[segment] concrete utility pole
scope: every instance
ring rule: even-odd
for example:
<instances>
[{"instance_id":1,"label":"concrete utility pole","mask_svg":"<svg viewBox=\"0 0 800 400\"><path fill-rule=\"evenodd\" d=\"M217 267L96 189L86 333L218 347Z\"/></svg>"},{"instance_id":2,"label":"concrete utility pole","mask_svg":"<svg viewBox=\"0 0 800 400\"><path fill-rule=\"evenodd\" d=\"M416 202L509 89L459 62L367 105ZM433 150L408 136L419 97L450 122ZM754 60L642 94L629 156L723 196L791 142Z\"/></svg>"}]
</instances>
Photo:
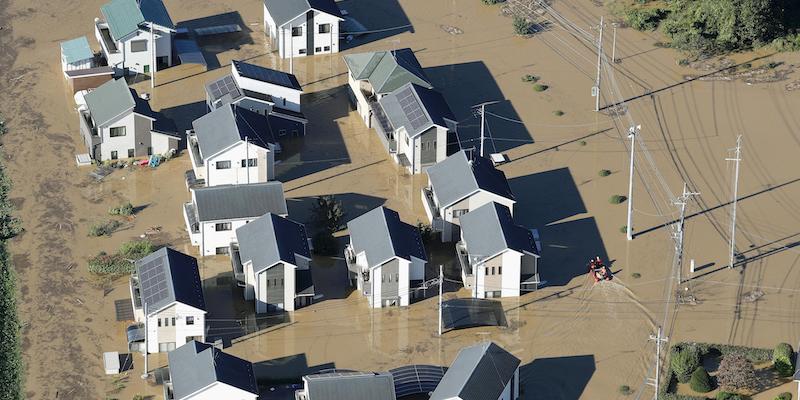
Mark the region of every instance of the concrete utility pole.
<instances>
[{"instance_id":1,"label":"concrete utility pole","mask_svg":"<svg viewBox=\"0 0 800 400\"><path fill-rule=\"evenodd\" d=\"M151 51L152 55L151 60L152 64L151 65L151 89L154 89L155 85L155 73L157 68L156 61L156 45L154 35L154 24L150 21L150 29Z\"/></svg>"},{"instance_id":2,"label":"concrete utility pole","mask_svg":"<svg viewBox=\"0 0 800 400\"><path fill-rule=\"evenodd\" d=\"M654 387L654 395L653 399L658 400L659 387L660 381L660 371L661 367L660 363L661 359L660 351L662 343L666 343L669 339L662 335L662 328L660 325L658 328L657 335L650 335L649 338L651 341L655 341L656 345L656 355L655 374L655 378L648 378L647 381L648 384Z\"/></svg>"},{"instance_id":3,"label":"concrete utility pole","mask_svg":"<svg viewBox=\"0 0 800 400\"><path fill-rule=\"evenodd\" d=\"M244 164L245 164L246 172L247 184L250 184L250 176L249 149L249 141L248 136L245 137L246 151L246 158Z\"/></svg>"},{"instance_id":4,"label":"concrete utility pole","mask_svg":"<svg viewBox=\"0 0 800 400\"><path fill-rule=\"evenodd\" d=\"M442 308L443 282L444 282L443 275L443 265L440 264L439 285L439 296L438 303L439 307L438 320L438 335L441 336L443 329L443 312Z\"/></svg>"},{"instance_id":5,"label":"concrete utility pole","mask_svg":"<svg viewBox=\"0 0 800 400\"><path fill-rule=\"evenodd\" d=\"M597 71L595 85L595 89L592 91L595 96L595 111L599 113L600 105L600 94L601 78L602 56L603 27L604 23L603 16L601 16L599 28L599 36L597 44L597 51L598 55L597 62Z\"/></svg>"},{"instance_id":6,"label":"concrete utility pole","mask_svg":"<svg viewBox=\"0 0 800 400\"><path fill-rule=\"evenodd\" d=\"M485 156L484 151L485 129L485 106L495 104L500 102L498 101L489 101L474 105L471 107L473 108L481 107L479 112L481 116L480 133L480 156L483 157Z\"/></svg>"},{"instance_id":7,"label":"concrete utility pole","mask_svg":"<svg viewBox=\"0 0 800 400\"><path fill-rule=\"evenodd\" d=\"M612 27L613 25L613 30L612 51L612 63L616 63L618 62L616 58L616 37L618 24L613 22Z\"/></svg>"},{"instance_id":8,"label":"concrete utility pole","mask_svg":"<svg viewBox=\"0 0 800 400\"><path fill-rule=\"evenodd\" d=\"M143 357L144 355L144 369L140 379L146 380L149 376L148 371L148 339L147 341L148 335L148 307L146 301L143 306L145 319L144 326L145 331L144 350Z\"/></svg>"},{"instance_id":9,"label":"concrete utility pole","mask_svg":"<svg viewBox=\"0 0 800 400\"><path fill-rule=\"evenodd\" d=\"M682 260L683 254L685 210L688 199L692 196L700 195L698 192L687 192L687 183L684 183L682 195L673 203L680 208L680 215L676 235L675 233L676 241L677 273L677 282L679 286L682 282Z\"/></svg>"},{"instance_id":10,"label":"concrete utility pole","mask_svg":"<svg viewBox=\"0 0 800 400\"><path fill-rule=\"evenodd\" d=\"M627 215L626 236L629 241L633 239L633 224L632 220L633 206L632 196L633 192L633 180L635 164L634 162L635 156L635 139L641 129L641 125L637 125L629 127L629 134L628 136L631 140L629 175L629 188L627 202Z\"/></svg>"},{"instance_id":11,"label":"concrete utility pole","mask_svg":"<svg viewBox=\"0 0 800 400\"><path fill-rule=\"evenodd\" d=\"M290 74L293 74L293 36L293 23L290 23L289 37L290 47Z\"/></svg>"},{"instance_id":12,"label":"concrete utility pole","mask_svg":"<svg viewBox=\"0 0 800 400\"><path fill-rule=\"evenodd\" d=\"M738 197L738 186L741 155L741 145L742 135L737 136L737 144L735 150L735 154L734 158L726 158L726 161L734 161L735 163L734 182L732 204L732 211L730 245L729 268L733 268L735 261L735 244L736 222L736 217Z\"/></svg>"}]
</instances>

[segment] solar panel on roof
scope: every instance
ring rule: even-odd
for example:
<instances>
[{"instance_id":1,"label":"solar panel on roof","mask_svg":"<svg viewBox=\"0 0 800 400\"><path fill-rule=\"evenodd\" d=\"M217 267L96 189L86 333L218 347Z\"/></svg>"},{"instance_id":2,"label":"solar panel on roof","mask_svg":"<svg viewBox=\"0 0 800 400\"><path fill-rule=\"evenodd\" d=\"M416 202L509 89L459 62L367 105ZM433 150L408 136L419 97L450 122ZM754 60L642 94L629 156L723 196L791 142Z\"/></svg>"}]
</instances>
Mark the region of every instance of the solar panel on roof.
<instances>
[{"instance_id":1,"label":"solar panel on roof","mask_svg":"<svg viewBox=\"0 0 800 400\"><path fill-rule=\"evenodd\" d=\"M272 83L284 86L291 87L293 86L291 81L286 73L285 73L254 65L245 63L237 63L236 65L237 69L242 76L249 78Z\"/></svg>"},{"instance_id":2,"label":"solar panel on roof","mask_svg":"<svg viewBox=\"0 0 800 400\"><path fill-rule=\"evenodd\" d=\"M214 100L219 99L228 94L234 99L238 98L242 94L238 86L230 75L226 75L226 76L216 81L211 82L208 86L212 96Z\"/></svg>"},{"instance_id":3,"label":"solar panel on roof","mask_svg":"<svg viewBox=\"0 0 800 400\"><path fill-rule=\"evenodd\" d=\"M199 36L205 36L218 34L239 32L243 29L237 24L231 24L227 25L224 25L208 27L204 27L195 29L195 33Z\"/></svg>"},{"instance_id":4,"label":"solar panel on roof","mask_svg":"<svg viewBox=\"0 0 800 400\"><path fill-rule=\"evenodd\" d=\"M414 95L410 87L400 91L397 96L398 101L402 109L410 123L413 130L419 129L430 123L419 102Z\"/></svg>"},{"instance_id":5,"label":"solar panel on roof","mask_svg":"<svg viewBox=\"0 0 800 400\"><path fill-rule=\"evenodd\" d=\"M158 258L142 265L139 270L139 278L142 291L142 299L145 304L156 304L166 299L169 295L167 285L163 258Z\"/></svg>"}]
</instances>

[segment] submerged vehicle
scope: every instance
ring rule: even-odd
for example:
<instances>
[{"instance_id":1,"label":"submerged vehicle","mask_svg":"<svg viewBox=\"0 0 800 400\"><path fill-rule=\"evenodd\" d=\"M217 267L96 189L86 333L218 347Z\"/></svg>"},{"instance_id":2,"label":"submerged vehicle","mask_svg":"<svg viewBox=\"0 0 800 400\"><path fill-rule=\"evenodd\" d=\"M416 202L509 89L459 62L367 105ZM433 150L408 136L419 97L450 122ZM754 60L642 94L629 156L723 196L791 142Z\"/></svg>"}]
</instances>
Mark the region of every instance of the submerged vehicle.
<instances>
[{"instance_id":1,"label":"submerged vehicle","mask_svg":"<svg viewBox=\"0 0 800 400\"><path fill-rule=\"evenodd\" d=\"M596 258L590 260L588 264L589 275L593 278L595 283L596 283L602 280L609 281L613 279L613 275L610 269L602 261L599 256L594 257Z\"/></svg>"}]
</instances>

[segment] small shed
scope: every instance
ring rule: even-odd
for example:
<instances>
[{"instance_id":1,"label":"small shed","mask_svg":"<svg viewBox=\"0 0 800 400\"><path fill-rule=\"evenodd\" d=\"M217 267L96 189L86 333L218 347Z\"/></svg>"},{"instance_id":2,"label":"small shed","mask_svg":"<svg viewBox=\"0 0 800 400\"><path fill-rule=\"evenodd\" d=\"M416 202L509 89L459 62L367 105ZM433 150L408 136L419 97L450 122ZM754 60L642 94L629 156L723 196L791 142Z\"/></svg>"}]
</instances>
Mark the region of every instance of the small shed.
<instances>
[{"instance_id":1,"label":"small shed","mask_svg":"<svg viewBox=\"0 0 800 400\"><path fill-rule=\"evenodd\" d=\"M61 43L61 53L62 71L67 72L67 71L88 69L93 67L94 54L89 46L86 36L83 36L70 40Z\"/></svg>"},{"instance_id":2,"label":"small shed","mask_svg":"<svg viewBox=\"0 0 800 400\"><path fill-rule=\"evenodd\" d=\"M112 375L120 373L120 361L118 352L104 352L103 354L105 375Z\"/></svg>"}]
</instances>

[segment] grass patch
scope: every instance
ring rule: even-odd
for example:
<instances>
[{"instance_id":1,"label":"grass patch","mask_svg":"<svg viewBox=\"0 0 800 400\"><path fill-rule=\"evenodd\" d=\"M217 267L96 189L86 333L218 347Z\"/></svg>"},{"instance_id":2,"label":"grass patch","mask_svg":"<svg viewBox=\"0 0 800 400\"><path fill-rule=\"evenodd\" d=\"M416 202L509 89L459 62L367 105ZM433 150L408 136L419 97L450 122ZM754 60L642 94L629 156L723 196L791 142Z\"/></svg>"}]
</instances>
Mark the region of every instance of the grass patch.
<instances>
[{"instance_id":1,"label":"grass patch","mask_svg":"<svg viewBox=\"0 0 800 400\"><path fill-rule=\"evenodd\" d=\"M561 110L557 110L552 113L556 116L560 116L559 117L564 115L565 113Z\"/></svg>"},{"instance_id":2,"label":"grass patch","mask_svg":"<svg viewBox=\"0 0 800 400\"><path fill-rule=\"evenodd\" d=\"M620 204L627 200L627 197L622 195L614 195L609 198L609 202L612 204Z\"/></svg>"},{"instance_id":3,"label":"grass patch","mask_svg":"<svg viewBox=\"0 0 800 400\"><path fill-rule=\"evenodd\" d=\"M599 171L598 174L601 177L606 177L612 174L611 170L603 169Z\"/></svg>"},{"instance_id":4,"label":"grass patch","mask_svg":"<svg viewBox=\"0 0 800 400\"><path fill-rule=\"evenodd\" d=\"M631 277L635 279L637 279L641 278L641 274L637 272L633 272L635 273L631 273Z\"/></svg>"},{"instance_id":5,"label":"grass patch","mask_svg":"<svg viewBox=\"0 0 800 400\"><path fill-rule=\"evenodd\" d=\"M620 227L620 232L624 234L627 234L627 225L622 225L624 226Z\"/></svg>"},{"instance_id":6,"label":"grass patch","mask_svg":"<svg viewBox=\"0 0 800 400\"><path fill-rule=\"evenodd\" d=\"M521 77L522 82L536 83L537 82L540 80L540 77L534 75L528 74L525 75Z\"/></svg>"},{"instance_id":7,"label":"grass patch","mask_svg":"<svg viewBox=\"0 0 800 400\"><path fill-rule=\"evenodd\" d=\"M130 202L126 202L121 204L117 207L113 207L108 210L109 215L127 216L131 216L134 212L134 208Z\"/></svg>"},{"instance_id":8,"label":"grass patch","mask_svg":"<svg viewBox=\"0 0 800 400\"><path fill-rule=\"evenodd\" d=\"M627 396L633 393L632 389L627 385L621 385L618 390L620 394Z\"/></svg>"},{"instance_id":9,"label":"grass patch","mask_svg":"<svg viewBox=\"0 0 800 400\"><path fill-rule=\"evenodd\" d=\"M549 85L539 84L538 83L533 85L533 90L537 92L543 92L549 89Z\"/></svg>"},{"instance_id":10,"label":"grass patch","mask_svg":"<svg viewBox=\"0 0 800 400\"><path fill-rule=\"evenodd\" d=\"M513 29L515 34L523 36L530 34L533 28L533 23L529 21L525 18L517 16L515 16L512 23Z\"/></svg>"},{"instance_id":11,"label":"grass patch","mask_svg":"<svg viewBox=\"0 0 800 400\"><path fill-rule=\"evenodd\" d=\"M114 231L121 226L121 222L114 220L109 220L101 223L93 224L89 229L89 236L94 237L107 236L111 236Z\"/></svg>"},{"instance_id":12,"label":"grass patch","mask_svg":"<svg viewBox=\"0 0 800 400\"><path fill-rule=\"evenodd\" d=\"M482 3L488 5L493 5L505 2L507 0L482 0Z\"/></svg>"},{"instance_id":13,"label":"grass patch","mask_svg":"<svg viewBox=\"0 0 800 400\"><path fill-rule=\"evenodd\" d=\"M154 244L148 240L135 240L122 244L118 252L114 254L109 254L102 252L96 256L89 259L88 269L91 273L112 278L132 273L135 269L134 261L154 252Z\"/></svg>"}]
</instances>

